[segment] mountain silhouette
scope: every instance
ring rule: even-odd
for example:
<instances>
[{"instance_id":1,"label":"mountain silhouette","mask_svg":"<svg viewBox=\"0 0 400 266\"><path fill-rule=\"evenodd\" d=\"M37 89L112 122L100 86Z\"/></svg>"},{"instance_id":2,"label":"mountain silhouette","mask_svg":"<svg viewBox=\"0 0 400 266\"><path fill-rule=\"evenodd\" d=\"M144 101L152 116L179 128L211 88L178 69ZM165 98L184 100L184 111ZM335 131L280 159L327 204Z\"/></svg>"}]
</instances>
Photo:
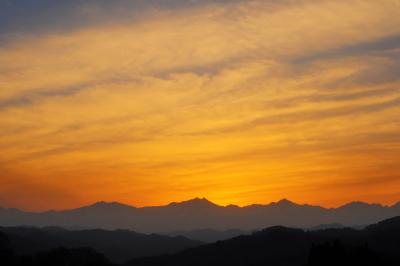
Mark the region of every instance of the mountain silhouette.
<instances>
[{"instance_id":1,"label":"mountain silhouette","mask_svg":"<svg viewBox=\"0 0 400 266\"><path fill-rule=\"evenodd\" d=\"M370 225L361 230L350 228L338 228L318 230L306 230L281 226L269 227L253 233L214 243L201 245L171 254L133 258L120 265L129 266L197 266L204 265L215 266L220 265L243 266L263 266L267 265L276 266L335 266L340 265L363 266L400 266L400 217L394 217L375 224ZM87 266L109 266L114 265L109 260L94 247L54 247L55 241L60 241L58 245L71 245L71 240L75 239L74 233L65 229L52 227L43 229L31 228L3 228L0 232L0 265L15 266L52 266L56 265ZM81 245L90 241L99 245L106 243L111 247L116 244L117 249L126 234L129 239L129 231L119 230L116 238L99 236L97 230L90 230L81 235ZM23 248L38 248L34 245L42 245L42 249L38 252L31 250L31 254L24 253ZM127 248L134 254L140 246L134 245ZM66 237L63 233L67 233Z\"/></svg>"},{"instance_id":2,"label":"mountain silhouette","mask_svg":"<svg viewBox=\"0 0 400 266\"><path fill-rule=\"evenodd\" d=\"M313 231L308 231L280 226L270 227L247 236L241 236L231 239L201 246L183 251L173 255L133 259L125 264L128 266L153 266L160 265L167 266L171 265L178 266L222 265L241 266L281 265L290 266L297 266L301 265L314 266L348 265L357 266L391 266L400 265L400 216L366 227L363 231L350 228L328 229Z\"/></svg>"},{"instance_id":3,"label":"mountain silhouette","mask_svg":"<svg viewBox=\"0 0 400 266\"><path fill-rule=\"evenodd\" d=\"M152 256L156 255L173 253L202 244L201 242L192 240L182 237L170 237L153 234L149 235L141 234L132 231L124 230L109 231L97 229L87 230L80 230L74 231L56 227L39 228L23 227L0 227L0 246L2 241L1 235L7 236L7 242L9 247L13 247L19 254L30 255L54 249L60 247L76 249L83 248L90 248L97 252L104 254L110 261L117 262L122 262L135 257Z\"/></svg>"},{"instance_id":4,"label":"mountain silhouette","mask_svg":"<svg viewBox=\"0 0 400 266\"><path fill-rule=\"evenodd\" d=\"M167 205L167 207L184 208L194 209L209 208L218 208L219 206L213 203L207 199L205 198L195 198L193 199L181 202L173 202Z\"/></svg>"},{"instance_id":5,"label":"mountain silhouette","mask_svg":"<svg viewBox=\"0 0 400 266\"><path fill-rule=\"evenodd\" d=\"M233 205L221 206L215 204L204 198L197 198L181 202L176 202L163 206L145 207L139 208L115 202L101 202L75 209L60 211L50 211L38 213L21 211L16 209L0 209L0 226L22 226L26 225L39 227L48 226L57 226L75 229L86 229L95 228L112 230L117 229L127 229L143 233L168 233L176 231L189 231L207 229L223 231L233 229L249 231L276 225L281 225L290 227L309 228L325 224L340 224L344 226L350 226L370 224L389 218L400 215L400 205L386 206L378 204L371 204L360 202L353 202L337 208L326 208L305 204L298 204L286 199L265 205L257 204L241 207Z\"/></svg>"},{"instance_id":6,"label":"mountain silhouette","mask_svg":"<svg viewBox=\"0 0 400 266\"><path fill-rule=\"evenodd\" d=\"M197 229L199 230L179 231L175 231L167 233L167 235L172 236L183 236L190 239L194 240L198 240L206 243L210 243L215 242L219 240L224 240L236 237L242 235L246 235L251 233L250 231L246 231L237 229L222 230L206 229Z\"/></svg>"}]
</instances>

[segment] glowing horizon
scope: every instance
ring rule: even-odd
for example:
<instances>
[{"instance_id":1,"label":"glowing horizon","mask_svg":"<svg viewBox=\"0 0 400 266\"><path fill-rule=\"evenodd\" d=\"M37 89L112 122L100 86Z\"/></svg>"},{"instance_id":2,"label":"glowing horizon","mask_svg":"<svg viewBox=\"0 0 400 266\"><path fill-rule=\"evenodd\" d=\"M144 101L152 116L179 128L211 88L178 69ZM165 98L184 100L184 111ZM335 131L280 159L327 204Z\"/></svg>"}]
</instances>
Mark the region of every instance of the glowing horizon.
<instances>
[{"instance_id":1,"label":"glowing horizon","mask_svg":"<svg viewBox=\"0 0 400 266\"><path fill-rule=\"evenodd\" d=\"M179 204L198 200L202 201L206 201L210 203L219 207L225 208L231 206L235 206L239 208L244 208L256 205L266 206L279 203L283 201L287 201L299 206L304 206L304 205L316 207L321 207L327 209L334 209L346 206L346 205L354 203L363 203L371 205L378 205L389 208L394 206L400 203L400 201L396 202L392 204L384 204L373 202L356 201L348 202L334 206L324 206L316 204L301 203L293 201L289 199L283 198L279 200L263 203L255 203L242 205L230 204L219 204L215 202L204 197L193 197L195 198L188 199L181 201L175 201L162 204L158 205L149 205L139 206L125 203L116 201L101 201L93 202L83 205L66 208L50 209L36 210L22 209L14 208L24 212L39 213L47 212L52 211L65 211L94 206L98 204L116 204L134 208L145 208L162 207L166 207L172 204Z\"/></svg>"},{"instance_id":2,"label":"glowing horizon","mask_svg":"<svg viewBox=\"0 0 400 266\"><path fill-rule=\"evenodd\" d=\"M160 0L153 5L135 1L116 1L108 5L101 1L81 2L60 1L56 8L3 6L4 10L33 10L28 24L23 17L4 16L0 32L0 206L32 210L65 209L100 201L116 201L138 206L158 205L185 200L200 196L219 204L245 205L270 202L285 198L298 202L332 207L356 200L390 205L400 201L400 0L371 1L279 0L192 1L172 0L165 4ZM43 14L35 19L35 8L40 8Z\"/></svg>"}]
</instances>

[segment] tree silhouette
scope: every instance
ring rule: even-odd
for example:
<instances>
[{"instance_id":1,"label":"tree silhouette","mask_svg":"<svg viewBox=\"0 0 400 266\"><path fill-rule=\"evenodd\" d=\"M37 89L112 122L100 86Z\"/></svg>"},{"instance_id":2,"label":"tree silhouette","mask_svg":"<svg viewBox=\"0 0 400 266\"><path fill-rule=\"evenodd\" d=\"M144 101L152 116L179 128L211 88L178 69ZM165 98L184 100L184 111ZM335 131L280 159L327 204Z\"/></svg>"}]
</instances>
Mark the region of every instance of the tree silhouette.
<instances>
[{"instance_id":1,"label":"tree silhouette","mask_svg":"<svg viewBox=\"0 0 400 266\"><path fill-rule=\"evenodd\" d=\"M315 244L312 245L308 261L308 266L334 266L341 265L364 266L371 266L386 265L376 252L369 249L367 245L359 246L347 246L343 244L338 240L333 241L315 245Z\"/></svg>"}]
</instances>

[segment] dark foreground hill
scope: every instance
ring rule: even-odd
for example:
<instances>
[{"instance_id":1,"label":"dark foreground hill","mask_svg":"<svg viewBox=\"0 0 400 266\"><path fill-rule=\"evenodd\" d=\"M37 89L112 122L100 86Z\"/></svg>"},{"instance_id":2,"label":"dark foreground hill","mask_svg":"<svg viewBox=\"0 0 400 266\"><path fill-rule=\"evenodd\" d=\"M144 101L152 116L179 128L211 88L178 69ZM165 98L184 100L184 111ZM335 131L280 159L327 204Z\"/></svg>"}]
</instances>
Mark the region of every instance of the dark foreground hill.
<instances>
[{"instance_id":1,"label":"dark foreground hill","mask_svg":"<svg viewBox=\"0 0 400 266\"><path fill-rule=\"evenodd\" d=\"M313 231L307 231L279 226L271 227L252 234L184 250L175 254L132 259L125 263L124 266L198 266L202 265L263 266L336 266L340 265L365 266L400 266L400 216L368 226L362 230L347 228L328 229ZM40 252L30 256L22 256L17 254L7 234L0 232L0 265L16 266L108 266L112 265L104 255L91 249L85 248L57 248ZM131 252L135 252L133 246Z\"/></svg>"},{"instance_id":2,"label":"dark foreground hill","mask_svg":"<svg viewBox=\"0 0 400 266\"><path fill-rule=\"evenodd\" d=\"M4 233L7 237L10 247L19 254L30 255L60 247L76 249L86 248L90 248L97 252L104 254L110 261L117 262L122 262L135 257L152 256L156 255L174 253L192 247L200 245L201 242L192 240L182 237L170 237L153 234L149 235L137 233L132 231L124 230L109 231L105 230L81 230L75 231L52 227L53 228L44 228L10 227L8 228L0 227L0 232Z\"/></svg>"},{"instance_id":3,"label":"dark foreground hill","mask_svg":"<svg viewBox=\"0 0 400 266\"><path fill-rule=\"evenodd\" d=\"M363 230L357 230L349 228L337 229L329 229L314 231L306 231L278 226L265 229L248 236L242 236L190 249L174 255L134 259L125 265L134 266L167 266L171 265L178 266L222 265L241 266L275 265L296 266L306 265L313 266L348 265L359 266L370 266L400 265L400 216L367 227Z\"/></svg>"}]
</instances>

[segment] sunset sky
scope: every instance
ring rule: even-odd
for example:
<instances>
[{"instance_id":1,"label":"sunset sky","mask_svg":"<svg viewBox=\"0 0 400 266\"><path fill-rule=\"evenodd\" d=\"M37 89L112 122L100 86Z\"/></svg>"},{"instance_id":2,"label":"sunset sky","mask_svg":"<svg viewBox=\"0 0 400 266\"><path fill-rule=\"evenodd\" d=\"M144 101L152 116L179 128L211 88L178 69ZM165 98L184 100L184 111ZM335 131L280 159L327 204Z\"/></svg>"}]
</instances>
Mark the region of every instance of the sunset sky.
<instances>
[{"instance_id":1,"label":"sunset sky","mask_svg":"<svg viewBox=\"0 0 400 266\"><path fill-rule=\"evenodd\" d=\"M202 196L220 205L266 203L284 198L297 202L333 207L355 200L392 204L400 200L400 0L336 0L130 0L2 0L0 4L0 206L32 210L65 209L101 201L116 201L137 206L160 205Z\"/></svg>"}]
</instances>

